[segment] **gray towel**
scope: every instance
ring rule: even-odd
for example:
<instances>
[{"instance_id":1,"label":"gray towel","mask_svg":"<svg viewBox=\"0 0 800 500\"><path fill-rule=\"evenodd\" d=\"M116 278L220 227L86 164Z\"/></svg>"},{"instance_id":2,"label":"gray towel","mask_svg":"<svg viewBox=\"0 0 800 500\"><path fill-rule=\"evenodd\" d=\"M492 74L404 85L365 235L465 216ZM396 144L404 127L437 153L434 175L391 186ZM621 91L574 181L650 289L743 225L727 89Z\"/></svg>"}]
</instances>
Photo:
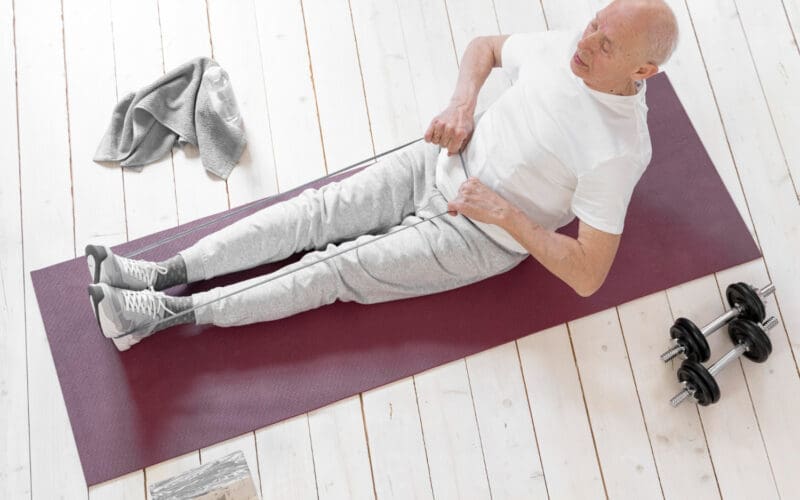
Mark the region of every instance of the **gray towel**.
<instances>
[{"instance_id":1,"label":"gray towel","mask_svg":"<svg viewBox=\"0 0 800 500\"><path fill-rule=\"evenodd\" d=\"M95 153L94 161L108 161L119 162L124 167L135 167L154 162L165 156L177 142L181 146L187 142L198 148L203 166L209 171L225 180L240 158L247 141L241 126L225 122L212 108L206 83L202 77L207 68L218 63L205 57L192 60L176 68L137 92L126 95L114 108L110 124Z\"/></svg>"}]
</instances>

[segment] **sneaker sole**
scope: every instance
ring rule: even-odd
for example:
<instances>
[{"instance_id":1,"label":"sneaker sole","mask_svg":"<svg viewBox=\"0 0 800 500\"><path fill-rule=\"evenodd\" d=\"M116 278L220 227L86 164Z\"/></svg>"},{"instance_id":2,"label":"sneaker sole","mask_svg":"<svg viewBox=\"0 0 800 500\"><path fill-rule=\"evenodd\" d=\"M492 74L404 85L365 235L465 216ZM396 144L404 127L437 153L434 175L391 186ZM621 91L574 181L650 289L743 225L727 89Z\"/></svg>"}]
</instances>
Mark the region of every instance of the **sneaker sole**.
<instances>
[{"instance_id":1,"label":"sneaker sole","mask_svg":"<svg viewBox=\"0 0 800 500\"><path fill-rule=\"evenodd\" d=\"M125 351L138 342L133 339L133 335L127 335L120 337L116 337L106 332L114 332L116 328L111 320L104 315L101 311L99 305L105 297L103 289L103 285L89 285L88 289L94 313L101 331L105 337L111 339L119 351Z\"/></svg>"},{"instance_id":2,"label":"sneaker sole","mask_svg":"<svg viewBox=\"0 0 800 500\"><path fill-rule=\"evenodd\" d=\"M85 249L89 270L92 275L93 283L98 284L100 280L101 268L102 262L109 256L103 247L95 245L87 245Z\"/></svg>"}]
</instances>

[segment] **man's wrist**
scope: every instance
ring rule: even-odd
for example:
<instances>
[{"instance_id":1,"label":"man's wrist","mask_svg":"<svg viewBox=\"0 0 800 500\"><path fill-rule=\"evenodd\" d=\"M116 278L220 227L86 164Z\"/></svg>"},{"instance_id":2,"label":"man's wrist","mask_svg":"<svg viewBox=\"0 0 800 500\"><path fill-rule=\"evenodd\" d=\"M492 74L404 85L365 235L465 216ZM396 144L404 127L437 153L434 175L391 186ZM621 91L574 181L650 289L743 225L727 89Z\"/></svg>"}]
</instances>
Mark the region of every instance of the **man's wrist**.
<instances>
[{"instance_id":1,"label":"man's wrist","mask_svg":"<svg viewBox=\"0 0 800 500\"><path fill-rule=\"evenodd\" d=\"M532 222L522 210L510 203L507 211L501 226L507 232L519 241L524 234L534 229L538 226Z\"/></svg>"}]
</instances>

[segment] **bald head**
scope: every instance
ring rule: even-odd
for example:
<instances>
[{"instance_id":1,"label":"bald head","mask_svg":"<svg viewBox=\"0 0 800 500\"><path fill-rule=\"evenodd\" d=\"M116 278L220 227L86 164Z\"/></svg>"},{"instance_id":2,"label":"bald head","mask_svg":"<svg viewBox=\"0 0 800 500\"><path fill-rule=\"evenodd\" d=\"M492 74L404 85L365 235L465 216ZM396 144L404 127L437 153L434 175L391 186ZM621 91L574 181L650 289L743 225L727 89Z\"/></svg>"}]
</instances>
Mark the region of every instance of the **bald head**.
<instances>
[{"instance_id":1,"label":"bald head","mask_svg":"<svg viewBox=\"0 0 800 500\"><path fill-rule=\"evenodd\" d=\"M659 66L667 62L677 45L678 33L678 27L676 18L668 4L663 0L615 0L609 7L623 9L633 17L633 21L642 33L644 56L648 62Z\"/></svg>"}]
</instances>

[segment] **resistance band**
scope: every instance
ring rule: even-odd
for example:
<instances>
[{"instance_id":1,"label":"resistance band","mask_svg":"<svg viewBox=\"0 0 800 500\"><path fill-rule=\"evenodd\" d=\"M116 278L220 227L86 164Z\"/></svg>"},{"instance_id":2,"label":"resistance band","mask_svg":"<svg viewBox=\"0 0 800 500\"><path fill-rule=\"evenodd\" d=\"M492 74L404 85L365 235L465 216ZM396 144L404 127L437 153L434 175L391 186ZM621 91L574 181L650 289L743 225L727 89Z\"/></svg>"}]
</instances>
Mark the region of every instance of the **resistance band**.
<instances>
[{"instance_id":1,"label":"resistance band","mask_svg":"<svg viewBox=\"0 0 800 500\"><path fill-rule=\"evenodd\" d=\"M449 213L448 210L427 218L395 231L382 234L371 240L361 243L349 248L283 273L279 271L262 280L232 292L225 294L206 302L176 313L166 310L171 315L157 321L146 324L129 332L114 337L119 338L137 333L146 329L152 328L178 317L185 315L234 295L267 283L311 266L311 265L326 261L345 253L380 240L390 235L415 227L420 224L434 220ZM420 141L420 138L349 166L304 185L305 186L326 178L353 168L364 163L381 157ZM130 255L136 255L150 249L189 233L200 227L204 227L212 223L223 220L232 214L228 213L205 224L196 228L185 231L175 236L166 238L142 249ZM459 152L460 161L466 177L469 177L463 155ZM236 210L237 213L244 208L252 206L253 202ZM257 202L268 201L270 197Z\"/></svg>"}]
</instances>

